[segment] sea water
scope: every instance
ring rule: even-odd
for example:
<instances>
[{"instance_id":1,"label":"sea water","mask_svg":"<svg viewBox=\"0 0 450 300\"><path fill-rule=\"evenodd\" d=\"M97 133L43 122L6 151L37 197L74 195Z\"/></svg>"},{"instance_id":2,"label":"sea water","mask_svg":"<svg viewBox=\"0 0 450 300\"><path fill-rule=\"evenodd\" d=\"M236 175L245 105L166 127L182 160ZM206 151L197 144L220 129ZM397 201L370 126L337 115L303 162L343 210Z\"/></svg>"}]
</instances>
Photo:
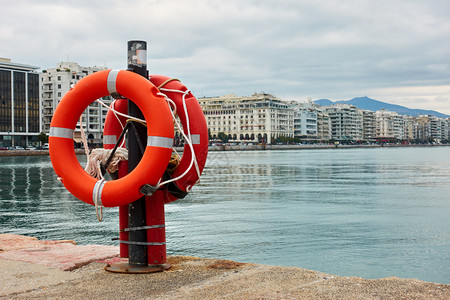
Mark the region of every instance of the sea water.
<instances>
[{"instance_id":1,"label":"sea water","mask_svg":"<svg viewBox=\"0 0 450 300\"><path fill-rule=\"evenodd\" d=\"M167 251L169 255L187 255L284 266L296 266L338 275L377 278L396 276L450 284L450 147L384 148L372 149L350 149L210 152L201 180L186 198L166 205L166 217ZM94 208L73 197L57 180L47 156L34 157L0 157L0 233L24 234L42 239L71 239L80 244L119 244L113 239L118 237L118 208L104 208L104 221L98 222ZM83 166L86 157L80 156L80 161Z\"/></svg>"}]
</instances>

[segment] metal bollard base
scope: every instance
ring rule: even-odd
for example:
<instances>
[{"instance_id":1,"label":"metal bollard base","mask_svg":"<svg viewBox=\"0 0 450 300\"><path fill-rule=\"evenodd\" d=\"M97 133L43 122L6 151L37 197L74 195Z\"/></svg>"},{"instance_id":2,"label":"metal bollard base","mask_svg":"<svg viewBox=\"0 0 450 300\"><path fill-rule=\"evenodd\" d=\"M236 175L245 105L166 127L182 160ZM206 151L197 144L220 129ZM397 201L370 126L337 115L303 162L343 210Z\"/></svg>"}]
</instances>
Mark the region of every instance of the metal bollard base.
<instances>
[{"instance_id":1,"label":"metal bollard base","mask_svg":"<svg viewBox=\"0 0 450 300\"><path fill-rule=\"evenodd\" d=\"M131 266L127 263L123 263L121 264L109 264L104 267L105 270L109 272L117 273L136 274L141 274L150 273L161 272L165 270L168 270L171 266L172 265L168 263L156 265L140 266Z\"/></svg>"}]
</instances>

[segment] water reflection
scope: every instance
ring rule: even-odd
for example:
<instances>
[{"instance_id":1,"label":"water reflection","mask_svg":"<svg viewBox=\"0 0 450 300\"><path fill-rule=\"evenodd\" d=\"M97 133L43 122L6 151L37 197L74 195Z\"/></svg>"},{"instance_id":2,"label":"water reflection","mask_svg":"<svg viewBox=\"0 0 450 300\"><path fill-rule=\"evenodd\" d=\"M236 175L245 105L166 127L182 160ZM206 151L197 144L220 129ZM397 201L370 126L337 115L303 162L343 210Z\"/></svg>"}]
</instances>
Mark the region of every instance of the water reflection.
<instances>
[{"instance_id":1,"label":"water reflection","mask_svg":"<svg viewBox=\"0 0 450 300\"><path fill-rule=\"evenodd\" d=\"M116 208L108 208L105 212L106 217L104 222L98 223L94 209L90 206L73 197L56 179L49 157L0 157L0 224L2 224L2 233L12 233L29 235L45 239L72 239L80 243L94 243L111 244L111 238L117 236L118 212Z\"/></svg>"}]
</instances>

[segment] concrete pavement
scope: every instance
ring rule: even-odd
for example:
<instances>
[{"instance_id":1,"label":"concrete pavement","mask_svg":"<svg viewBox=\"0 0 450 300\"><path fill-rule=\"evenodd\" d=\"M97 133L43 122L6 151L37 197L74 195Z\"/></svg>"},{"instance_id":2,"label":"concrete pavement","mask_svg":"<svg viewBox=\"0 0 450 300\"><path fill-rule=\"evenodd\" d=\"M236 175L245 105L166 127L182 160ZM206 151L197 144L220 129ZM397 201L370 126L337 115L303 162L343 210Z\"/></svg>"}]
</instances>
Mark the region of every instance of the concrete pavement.
<instances>
[{"instance_id":1,"label":"concrete pavement","mask_svg":"<svg viewBox=\"0 0 450 300\"><path fill-rule=\"evenodd\" d=\"M0 249L4 249L0 256L0 298L11 299L184 299L359 299L450 299L450 285L432 283L411 279L390 278L373 280L351 277L341 277L295 267L282 267L243 263L217 259L206 259L183 256L170 256L167 261L172 264L172 268L164 272L148 274L121 274L106 272L103 268L108 263L127 262L117 257L118 247L115 254L110 253L112 246L97 246L95 255L86 247L86 253L90 253L92 261L79 263L82 259L83 246L75 246L69 242L49 242L26 239L35 246L30 248L30 244L23 243L24 248L16 246L12 247L11 236L8 243L0 234ZM66 252L66 256L75 267L68 271L62 271L67 268L67 263L61 256L52 261L57 245L64 245L59 249ZM40 253L40 257L32 262L26 254L30 249ZM20 236L16 236L16 242L20 242ZM22 261L26 257L27 262Z\"/></svg>"}]
</instances>

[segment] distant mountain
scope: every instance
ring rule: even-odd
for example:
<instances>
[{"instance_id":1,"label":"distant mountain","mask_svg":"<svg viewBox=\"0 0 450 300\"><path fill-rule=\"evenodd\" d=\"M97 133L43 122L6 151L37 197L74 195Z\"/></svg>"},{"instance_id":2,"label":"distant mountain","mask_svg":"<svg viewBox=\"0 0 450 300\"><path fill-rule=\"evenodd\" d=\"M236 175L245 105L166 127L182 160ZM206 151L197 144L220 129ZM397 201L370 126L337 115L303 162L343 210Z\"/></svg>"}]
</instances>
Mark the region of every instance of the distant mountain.
<instances>
[{"instance_id":1,"label":"distant mountain","mask_svg":"<svg viewBox=\"0 0 450 300\"><path fill-rule=\"evenodd\" d=\"M436 116L442 118L449 118L450 116L433 110L411 109L403 106L391 104L366 97L357 97L350 100L345 100L333 101L326 99L322 99L314 101L314 103L325 106L330 105L337 103L343 103L353 105L361 109L373 111L384 109L396 112L400 114L413 116L424 115L431 115Z\"/></svg>"}]
</instances>

